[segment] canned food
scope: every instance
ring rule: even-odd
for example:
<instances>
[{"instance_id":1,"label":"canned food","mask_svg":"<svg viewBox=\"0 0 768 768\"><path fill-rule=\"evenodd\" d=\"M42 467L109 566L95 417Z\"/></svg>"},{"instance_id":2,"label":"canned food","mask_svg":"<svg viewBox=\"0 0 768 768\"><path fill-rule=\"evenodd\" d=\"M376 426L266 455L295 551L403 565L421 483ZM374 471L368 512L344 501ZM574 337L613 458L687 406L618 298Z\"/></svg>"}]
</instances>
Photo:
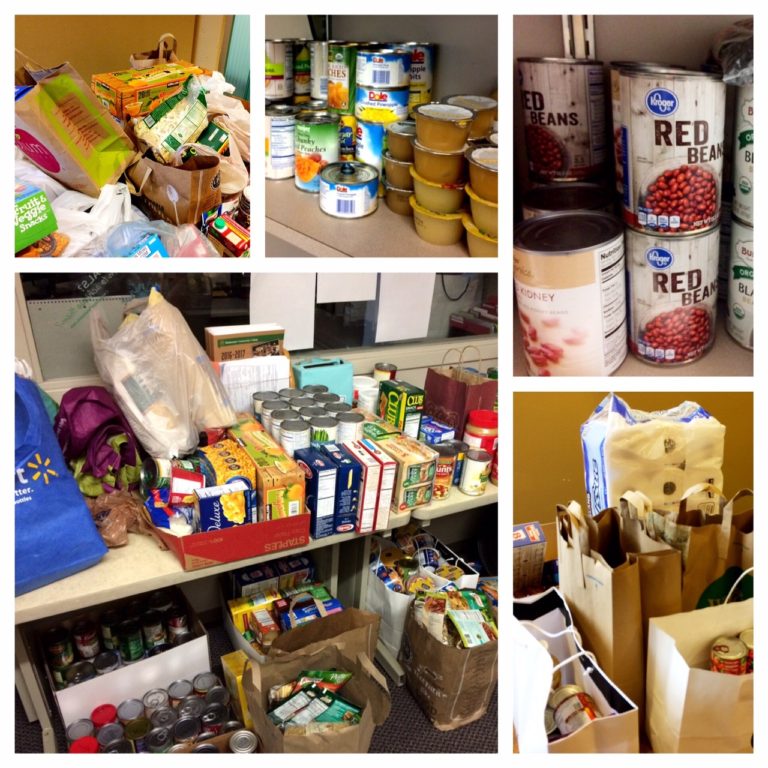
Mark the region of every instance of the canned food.
<instances>
[{"instance_id":1,"label":"canned food","mask_svg":"<svg viewBox=\"0 0 768 768\"><path fill-rule=\"evenodd\" d=\"M145 739L145 744L147 752L152 753L165 753L169 752L173 743L173 739L171 729L167 727L159 727L151 730Z\"/></svg>"},{"instance_id":2,"label":"canned food","mask_svg":"<svg viewBox=\"0 0 768 768\"><path fill-rule=\"evenodd\" d=\"M190 743L196 740L201 731L201 721L199 716L181 716L172 727L173 741L176 743Z\"/></svg>"},{"instance_id":3,"label":"canned food","mask_svg":"<svg viewBox=\"0 0 768 768\"><path fill-rule=\"evenodd\" d=\"M294 409L300 412L301 408L308 407L314 407L315 403L314 399L309 395L289 399L289 406Z\"/></svg>"},{"instance_id":4,"label":"canned food","mask_svg":"<svg viewBox=\"0 0 768 768\"><path fill-rule=\"evenodd\" d=\"M561 735L566 736L600 717L599 711L592 697L579 686L572 684L559 687L550 695L549 704L553 711L555 722Z\"/></svg>"},{"instance_id":5,"label":"canned food","mask_svg":"<svg viewBox=\"0 0 768 768\"><path fill-rule=\"evenodd\" d=\"M272 425L271 418L272 413L277 410L281 410L285 408L285 402L281 399L277 399L271 400L263 400L261 407L261 422L264 430L270 434Z\"/></svg>"},{"instance_id":6,"label":"canned food","mask_svg":"<svg viewBox=\"0 0 768 768\"><path fill-rule=\"evenodd\" d=\"M356 89L355 106L355 117L359 120L376 123L386 123L405 120L409 113L409 88L380 88L358 85Z\"/></svg>"},{"instance_id":7,"label":"canned food","mask_svg":"<svg viewBox=\"0 0 768 768\"><path fill-rule=\"evenodd\" d=\"M355 157L358 162L375 167L380 175L383 167L383 156L387 146L387 133L385 124L368 122L360 120L357 124L357 138L355 146Z\"/></svg>"},{"instance_id":8,"label":"canned food","mask_svg":"<svg viewBox=\"0 0 768 768\"><path fill-rule=\"evenodd\" d=\"M196 695L204 697L210 689L220 684L219 679L215 673L207 671L198 674L193 679L193 687Z\"/></svg>"},{"instance_id":9,"label":"canned food","mask_svg":"<svg viewBox=\"0 0 768 768\"><path fill-rule=\"evenodd\" d=\"M324 393L328 393L328 388L326 385L318 384L312 385L307 385L301 388L301 391L307 395L313 397L317 394Z\"/></svg>"},{"instance_id":10,"label":"canned food","mask_svg":"<svg viewBox=\"0 0 768 768\"><path fill-rule=\"evenodd\" d=\"M381 362L379 363L375 363L373 374L373 378L379 382L396 378L397 370L397 366L394 364Z\"/></svg>"},{"instance_id":11,"label":"canned food","mask_svg":"<svg viewBox=\"0 0 768 768\"><path fill-rule=\"evenodd\" d=\"M132 619L121 622L118 626L120 654L124 663L129 663L134 662L144 657L144 646L142 632L141 628L138 622Z\"/></svg>"},{"instance_id":12,"label":"canned food","mask_svg":"<svg viewBox=\"0 0 768 768\"><path fill-rule=\"evenodd\" d=\"M85 718L74 721L66 729L66 734L67 742L71 744L81 738L94 736L95 732L95 726L91 720Z\"/></svg>"},{"instance_id":13,"label":"canned food","mask_svg":"<svg viewBox=\"0 0 768 768\"><path fill-rule=\"evenodd\" d=\"M436 466L433 496L435 501L447 499L453 483L453 478L458 451L456 447L447 442L443 443L438 443L431 446L438 454Z\"/></svg>"},{"instance_id":14,"label":"canned food","mask_svg":"<svg viewBox=\"0 0 768 768\"><path fill-rule=\"evenodd\" d=\"M304 396L305 392L301 389L295 388L284 388L279 390L278 394L280 399L288 403L292 399ZM285 404L283 407L287 407Z\"/></svg>"},{"instance_id":15,"label":"canned food","mask_svg":"<svg viewBox=\"0 0 768 768\"><path fill-rule=\"evenodd\" d=\"M753 349L753 324L754 320L753 297L754 290L753 273L753 228L734 219L731 223L730 256L728 267L727 312L726 327L730 335L741 345L749 349Z\"/></svg>"},{"instance_id":16,"label":"canned food","mask_svg":"<svg viewBox=\"0 0 768 768\"><path fill-rule=\"evenodd\" d=\"M339 116L330 112L302 112L296 118L295 147L295 185L303 191L315 193L320 191L320 172L327 166L339 160Z\"/></svg>"},{"instance_id":17,"label":"canned food","mask_svg":"<svg viewBox=\"0 0 768 768\"><path fill-rule=\"evenodd\" d=\"M716 639L712 645L710 659L710 669L714 672L737 675L743 675L748 673L748 658L749 654L746 644L736 637L721 636Z\"/></svg>"},{"instance_id":18,"label":"canned food","mask_svg":"<svg viewBox=\"0 0 768 768\"><path fill-rule=\"evenodd\" d=\"M107 745L124 737L124 728L122 724L115 722L114 722L103 725L96 733L96 738L102 751Z\"/></svg>"},{"instance_id":19,"label":"canned food","mask_svg":"<svg viewBox=\"0 0 768 768\"><path fill-rule=\"evenodd\" d=\"M104 747L101 751L104 753L134 753L139 751L131 741L125 738L123 738L111 742Z\"/></svg>"},{"instance_id":20,"label":"canned food","mask_svg":"<svg viewBox=\"0 0 768 768\"><path fill-rule=\"evenodd\" d=\"M149 690L143 697L144 714L148 719L156 710L169 707L170 698L168 692L164 689L157 688Z\"/></svg>"},{"instance_id":21,"label":"canned food","mask_svg":"<svg viewBox=\"0 0 768 768\"><path fill-rule=\"evenodd\" d=\"M352 406L348 403L344 402L330 402L324 405L327 414L331 415L335 418L339 414L348 412L352 410Z\"/></svg>"},{"instance_id":22,"label":"canned food","mask_svg":"<svg viewBox=\"0 0 768 768\"><path fill-rule=\"evenodd\" d=\"M186 630L178 634L173 637L172 646L178 646L191 641L195 640L195 634L188 630Z\"/></svg>"},{"instance_id":23,"label":"canned food","mask_svg":"<svg viewBox=\"0 0 768 768\"><path fill-rule=\"evenodd\" d=\"M327 96L330 111L339 114L354 114L354 96L357 43L340 43L331 41L328 45L328 75Z\"/></svg>"},{"instance_id":24,"label":"canned food","mask_svg":"<svg viewBox=\"0 0 768 768\"><path fill-rule=\"evenodd\" d=\"M354 115L339 115L339 160L354 160L356 155L357 131L357 127L358 121Z\"/></svg>"},{"instance_id":25,"label":"canned food","mask_svg":"<svg viewBox=\"0 0 768 768\"><path fill-rule=\"evenodd\" d=\"M515 291L528 371L532 375L609 375L617 369L627 354L623 227L608 214L596 212L556 214L527 220L514 229L514 261Z\"/></svg>"},{"instance_id":26,"label":"canned food","mask_svg":"<svg viewBox=\"0 0 768 768\"><path fill-rule=\"evenodd\" d=\"M91 736L84 736L73 742L69 746L68 752L71 753L94 754L100 752L100 745L96 738Z\"/></svg>"},{"instance_id":27,"label":"canned food","mask_svg":"<svg viewBox=\"0 0 768 768\"><path fill-rule=\"evenodd\" d=\"M173 606L173 598L172 593L168 590L157 590L149 595L147 602L148 609L158 611L162 616Z\"/></svg>"},{"instance_id":28,"label":"canned food","mask_svg":"<svg viewBox=\"0 0 768 768\"><path fill-rule=\"evenodd\" d=\"M115 706L111 704L103 704L98 706L91 712L90 719L95 729L98 730L107 724L112 723L117 721L117 710Z\"/></svg>"},{"instance_id":29,"label":"canned food","mask_svg":"<svg viewBox=\"0 0 768 768\"><path fill-rule=\"evenodd\" d=\"M293 96L294 91L293 68L293 39L274 39L265 41L265 97L271 99L284 99Z\"/></svg>"},{"instance_id":30,"label":"canned food","mask_svg":"<svg viewBox=\"0 0 768 768\"><path fill-rule=\"evenodd\" d=\"M117 717L120 723L124 725L132 721L140 718L144 716L144 705L142 700L138 699L128 699L120 703L117 708Z\"/></svg>"},{"instance_id":31,"label":"canned food","mask_svg":"<svg viewBox=\"0 0 768 768\"><path fill-rule=\"evenodd\" d=\"M62 626L57 626L46 631L43 637L43 643L50 666L60 669L68 667L74 663L74 648L69 630Z\"/></svg>"},{"instance_id":32,"label":"canned food","mask_svg":"<svg viewBox=\"0 0 768 768\"><path fill-rule=\"evenodd\" d=\"M634 228L670 234L692 233L709 229L718 223L720 211L725 115L725 86L720 75L674 70L648 72L623 69L620 74L622 106L623 173L625 178L623 204L625 221Z\"/></svg>"},{"instance_id":33,"label":"canned food","mask_svg":"<svg viewBox=\"0 0 768 768\"><path fill-rule=\"evenodd\" d=\"M119 650L119 644L117 627L120 622L120 617L117 611L113 609L109 609L101 615L99 622L101 634L105 649L115 651Z\"/></svg>"},{"instance_id":34,"label":"canned food","mask_svg":"<svg viewBox=\"0 0 768 768\"><path fill-rule=\"evenodd\" d=\"M320 99L327 100L328 92L328 42L324 41L312 41L309 43L310 55L310 92L313 99Z\"/></svg>"},{"instance_id":35,"label":"canned food","mask_svg":"<svg viewBox=\"0 0 768 768\"><path fill-rule=\"evenodd\" d=\"M167 612L165 618L169 638L173 644L177 636L181 634L189 631L189 624L186 609L178 604L174 604Z\"/></svg>"},{"instance_id":36,"label":"canned food","mask_svg":"<svg viewBox=\"0 0 768 768\"><path fill-rule=\"evenodd\" d=\"M378 172L375 167L355 162L332 163L321 171L319 184L320 200L320 209L326 214L340 218L361 218L376 211L378 200Z\"/></svg>"},{"instance_id":37,"label":"canned food","mask_svg":"<svg viewBox=\"0 0 768 768\"><path fill-rule=\"evenodd\" d=\"M145 647L149 649L161 644L166 643L167 639L165 628L164 628L162 616L159 611L153 610L149 610L142 616L142 629Z\"/></svg>"},{"instance_id":38,"label":"canned food","mask_svg":"<svg viewBox=\"0 0 768 768\"><path fill-rule=\"evenodd\" d=\"M64 670L63 674L65 686L69 686L76 685L96 677L96 672L93 663L85 661L81 661L73 664Z\"/></svg>"},{"instance_id":39,"label":"canned food","mask_svg":"<svg viewBox=\"0 0 768 768\"><path fill-rule=\"evenodd\" d=\"M341 397L337 394L330 392L323 393L318 393L313 395L313 398L316 403L325 407L332 403L338 403L341 401Z\"/></svg>"},{"instance_id":40,"label":"canned food","mask_svg":"<svg viewBox=\"0 0 768 768\"><path fill-rule=\"evenodd\" d=\"M125 739L131 743L131 751L138 753L144 753L148 751L146 740L147 736L153 728L151 721L145 717L141 717L131 721L125 725L124 733Z\"/></svg>"},{"instance_id":41,"label":"canned food","mask_svg":"<svg viewBox=\"0 0 768 768\"><path fill-rule=\"evenodd\" d=\"M229 748L232 753L256 753L258 745L258 740L255 734L250 731L244 729L233 732L228 742Z\"/></svg>"},{"instance_id":42,"label":"canned food","mask_svg":"<svg viewBox=\"0 0 768 768\"><path fill-rule=\"evenodd\" d=\"M458 486L460 483L466 452L470 447L465 442L458 440L451 440L449 441L443 441L443 445L453 446L456 450L456 455L455 464L452 482L453 486Z\"/></svg>"},{"instance_id":43,"label":"canned food","mask_svg":"<svg viewBox=\"0 0 768 768\"><path fill-rule=\"evenodd\" d=\"M530 172L534 177L547 180L578 181L599 175L603 169L606 156L606 143L603 65L600 61L550 58L519 58L518 64L522 93L526 145Z\"/></svg>"},{"instance_id":44,"label":"canned food","mask_svg":"<svg viewBox=\"0 0 768 768\"><path fill-rule=\"evenodd\" d=\"M205 730L218 734L222 729L224 724L227 720L228 714L228 710L227 706L221 703L209 703L200 718L202 726Z\"/></svg>"},{"instance_id":45,"label":"canned food","mask_svg":"<svg viewBox=\"0 0 768 768\"><path fill-rule=\"evenodd\" d=\"M356 62L356 84L367 87L388 88L409 87L410 81L411 52L405 49L381 49L377 50L358 50Z\"/></svg>"},{"instance_id":46,"label":"canned food","mask_svg":"<svg viewBox=\"0 0 768 768\"><path fill-rule=\"evenodd\" d=\"M172 682L168 687L168 690L170 702L170 706L176 707L185 699L194 694L194 687L191 681L183 679Z\"/></svg>"},{"instance_id":47,"label":"canned food","mask_svg":"<svg viewBox=\"0 0 768 768\"><path fill-rule=\"evenodd\" d=\"M402 581L405 582L413 576L417 574L419 569L419 560L414 557L407 557L395 561L395 568Z\"/></svg>"},{"instance_id":48,"label":"canned food","mask_svg":"<svg viewBox=\"0 0 768 768\"><path fill-rule=\"evenodd\" d=\"M611 214L613 207L612 197L606 189L597 184L575 182L568 184L551 184L531 188L523 195L522 208L522 214L524 219L561 212L590 211L603 211Z\"/></svg>"},{"instance_id":49,"label":"canned food","mask_svg":"<svg viewBox=\"0 0 768 768\"><path fill-rule=\"evenodd\" d=\"M338 420L329 416L320 416L310 419L311 437L311 442L316 442L320 443L329 442L336 442L338 438Z\"/></svg>"},{"instance_id":50,"label":"canned food","mask_svg":"<svg viewBox=\"0 0 768 768\"><path fill-rule=\"evenodd\" d=\"M554 718L554 713L551 707L547 706L545 709L545 730L547 735L548 741L553 741L560 735L557 728L557 725Z\"/></svg>"},{"instance_id":51,"label":"canned food","mask_svg":"<svg viewBox=\"0 0 768 768\"><path fill-rule=\"evenodd\" d=\"M432 91L434 67L434 63L436 48L434 44L426 42L408 42L396 45L410 51L411 55L411 63L409 71L410 82L409 87L409 112L412 114L416 107L432 101Z\"/></svg>"},{"instance_id":52,"label":"canned food","mask_svg":"<svg viewBox=\"0 0 768 768\"><path fill-rule=\"evenodd\" d=\"M753 225L754 148L753 138L754 126L753 101L753 84L738 86L736 101L736 111L734 131L734 163L733 172L734 186L733 213L738 219L746 224Z\"/></svg>"},{"instance_id":53,"label":"canned food","mask_svg":"<svg viewBox=\"0 0 768 768\"><path fill-rule=\"evenodd\" d=\"M483 494L486 490L490 472L490 465L493 457L487 451L481 450L469 449L466 453L459 488L460 491L468 495L478 496Z\"/></svg>"},{"instance_id":54,"label":"canned food","mask_svg":"<svg viewBox=\"0 0 768 768\"><path fill-rule=\"evenodd\" d=\"M225 723L222 729L222 733L232 732L245 729L243 725L240 721L236 720L230 720Z\"/></svg>"},{"instance_id":55,"label":"canned food","mask_svg":"<svg viewBox=\"0 0 768 768\"><path fill-rule=\"evenodd\" d=\"M629 310L629 345L634 354L644 361L661 364L681 364L699 359L714 344L719 250L719 232L717 228L704 234L672 238L647 234L628 229L626 233L627 274Z\"/></svg>"},{"instance_id":56,"label":"canned food","mask_svg":"<svg viewBox=\"0 0 768 768\"><path fill-rule=\"evenodd\" d=\"M225 687L221 685L216 685L209 689L205 696L206 705L217 704L225 706L229 705L231 697L229 690Z\"/></svg>"},{"instance_id":57,"label":"canned food","mask_svg":"<svg viewBox=\"0 0 768 768\"><path fill-rule=\"evenodd\" d=\"M78 652L83 659L94 659L100 652L99 632L95 623L89 619L81 619L75 623L72 632L76 647Z\"/></svg>"},{"instance_id":58,"label":"canned food","mask_svg":"<svg viewBox=\"0 0 768 768\"><path fill-rule=\"evenodd\" d=\"M293 40L293 62L294 96L309 96L311 92L311 63L309 41L304 39Z\"/></svg>"},{"instance_id":59,"label":"canned food","mask_svg":"<svg viewBox=\"0 0 768 768\"><path fill-rule=\"evenodd\" d=\"M218 746L212 743L200 743L193 747L191 751L193 753L220 753L220 750Z\"/></svg>"},{"instance_id":60,"label":"canned food","mask_svg":"<svg viewBox=\"0 0 768 768\"><path fill-rule=\"evenodd\" d=\"M114 651L103 651L92 661L97 675L101 675L111 672L120 667L120 657L118 652Z\"/></svg>"},{"instance_id":61,"label":"canned food","mask_svg":"<svg viewBox=\"0 0 768 768\"><path fill-rule=\"evenodd\" d=\"M280 433L282 422L298 419L298 413L294 410L286 407L282 409L271 412L271 423L270 434L279 445L280 442Z\"/></svg>"},{"instance_id":62,"label":"canned food","mask_svg":"<svg viewBox=\"0 0 768 768\"><path fill-rule=\"evenodd\" d=\"M153 728L162 727L169 727L173 725L178 718L176 711L169 706L159 708L153 711L150 716L150 722Z\"/></svg>"},{"instance_id":63,"label":"canned food","mask_svg":"<svg viewBox=\"0 0 768 768\"><path fill-rule=\"evenodd\" d=\"M337 440L343 443L362 439L363 435L363 425L365 418L362 413L352 412L340 412L335 417L338 423Z\"/></svg>"},{"instance_id":64,"label":"canned food","mask_svg":"<svg viewBox=\"0 0 768 768\"><path fill-rule=\"evenodd\" d=\"M746 646L748 654L747 659L747 673L750 674L754 672L754 632L752 628L748 628L740 633L739 638L744 644Z\"/></svg>"},{"instance_id":65,"label":"canned food","mask_svg":"<svg viewBox=\"0 0 768 768\"><path fill-rule=\"evenodd\" d=\"M325 410L322 406L316 405L299 409L299 416L306 421L310 421L315 418L325 417Z\"/></svg>"},{"instance_id":66,"label":"canned food","mask_svg":"<svg viewBox=\"0 0 768 768\"><path fill-rule=\"evenodd\" d=\"M284 179L294 176L295 170L295 131L296 117L299 112L299 107L283 104L276 104L266 108L265 113L265 176L269 179Z\"/></svg>"},{"instance_id":67,"label":"canned food","mask_svg":"<svg viewBox=\"0 0 768 768\"><path fill-rule=\"evenodd\" d=\"M289 419L281 422L280 429L280 444L288 456L292 458L297 449L309 448L311 440L311 431L310 424L300 419Z\"/></svg>"}]
</instances>

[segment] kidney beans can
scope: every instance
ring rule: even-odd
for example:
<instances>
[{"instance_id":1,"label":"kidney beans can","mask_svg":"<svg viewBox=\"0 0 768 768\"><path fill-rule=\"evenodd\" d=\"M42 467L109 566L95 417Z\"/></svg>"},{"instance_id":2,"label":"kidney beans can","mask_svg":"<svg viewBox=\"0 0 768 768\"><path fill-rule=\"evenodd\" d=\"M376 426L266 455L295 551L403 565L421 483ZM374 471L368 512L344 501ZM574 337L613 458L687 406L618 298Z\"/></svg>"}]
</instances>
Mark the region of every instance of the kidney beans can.
<instances>
[{"instance_id":1,"label":"kidney beans can","mask_svg":"<svg viewBox=\"0 0 768 768\"><path fill-rule=\"evenodd\" d=\"M627 274L629 310L629 344L633 353L643 361L663 365L672 365L692 362L705 354L714 343L717 291L719 247L719 229L715 228L704 234L672 238L626 229Z\"/></svg>"},{"instance_id":2,"label":"kidney beans can","mask_svg":"<svg viewBox=\"0 0 768 768\"><path fill-rule=\"evenodd\" d=\"M705 231L718 223L720 214L725 118L725 85L718 75L676 70L648 71L621 70L622 128L623 215L626 222L636 229L677 235Z\"/></svg>"},{"instance_id":3,"label":"kidney beans can","mask_svg":"<svg viewBox=\"0 0 768 768\"><path fill-rule=\"evenodd\" d=\"M293 67L293 39L274 39L265 41L265 96L269 99L282 99L292 97L294 92Z\"/></svg>"},{"instance_id":4,"label":"kidney beans can","mask_svg":"<svg viewBox=\"0 0 768 768\"><path fill-rule=\"evenodd\" d=\"M516 227L514 235L514 268L515 290L528 370L530 375L609 375L617 369L626 356L626 307L623 227L616 219L603 212L577 212L556 214L527 220Z\"/></svg>"},{"instance_id":5,"label":"kidney beans can","mask_svg":"<svg viewBox=\"0 0 768 768\"><path fill-rule=\"evenodd\" d=\"M356 64L356 83L363 86L378 88L397 88L410 86L411 52L405 49L358 50Z\"/></svg>"},{"instance_id":6,"label":"kidney beans can","mask_svg":"<svg viewBox=\"0 0 768 768\"><path fill-rule=\"evenodd\" d=\"M584 180L602 173L607 152L604 95L604 74L602 61L547 58L519 58L518 63L521 84L526 144L530 172L535 178L562 181Z\"/></svg>"},{"instance_id":7,"label":"kidney beans can","mask_svg":"<svg viewBox=\"0 0 768 768\"><path fill-rule=\"evenodd\" d=\"M328 65L327 96L330 111L337 114L355 114L355 72L358 43L350 43L328 42Z\"/></svg>"},{"instance_id":8,"label":"kidney beans can","mask_svg":"<svg viewBox=\"0 0 768 768\"><path fill-rule=\"evenodd\" d=\"M733 205L733 213L738 219L747 224L753 225L754 146L753 141L754 123L753 100L753 84L739 86L737 91L734 133L734 154L733 177L734 192Z\"/></svg>"},{"instance_id":9,"label":"kidney beans can","mask_svg":"<svg viewBox=\"0 0 768 768\"><path fill-rule=\"evenodd\" d=\"M309 43L310 57L310 93L313 99L318 99L327 100L328 90L328 42L324 41L312 41Z\"/></svg>"},{"instance_id":10,"label":"kidney beans can","mask_svg":"<svg viewBox=\"0 0 768 768\"><path fill-rule=\"evenodd\" d=\"M267 179L284 179L294 176L295 170L295 121L300 108L292 105L276 104L265 108L265 175Z\"/></svg>"},{"instance_id":11,"label":"kidney beans can","mask_svg":"<svg viewBox=\"0 0 768 768\"><path fill-rule=\"evenodd\" d=\"M727 311L726 327L729 334L741 345L749 349L753 349L753 295L754 291L753 272L753 228L733 218L731 225L731 237L730 258L728 270Z\"/></svg>"},{"instance_id":12,"label":"kidney beans can","mask_svg":"<svg viewBox=\"0 0 768 768\"><path fill-rule=\"evenodd\" d=\"M377 209L378 197L379 173L375 167L362 163L355 162L331 163L320 172L320 209L326 214L339 218L359 218L369 215Z\"/></svg>"},{"instance_id":13,"label":"kidney beans can","mask_svg":"<svg viewBox=\"0 0 768 768\"><path fill-rule=\"evenodd\" d=\"M303 112L296 116L295 137L295 185L303 191L315 193L320 192L320 173L327 165L338 162L339 156L339 117L329 112Z\"/></svg>"},{"instance_id":14,"label":"kidney beans can","mask_svg":"<svg viewBox=\"0 0 768 768\"><path fill-rule=\"evenodd\" d=\"M603 187L597 184L574 182L567 184L550 184L531 188L523 195L522 208L523 219L527 219L558 212L591 210L611 213L613 209L613 200L611 194Z\"/></svg>"}]
</instances>

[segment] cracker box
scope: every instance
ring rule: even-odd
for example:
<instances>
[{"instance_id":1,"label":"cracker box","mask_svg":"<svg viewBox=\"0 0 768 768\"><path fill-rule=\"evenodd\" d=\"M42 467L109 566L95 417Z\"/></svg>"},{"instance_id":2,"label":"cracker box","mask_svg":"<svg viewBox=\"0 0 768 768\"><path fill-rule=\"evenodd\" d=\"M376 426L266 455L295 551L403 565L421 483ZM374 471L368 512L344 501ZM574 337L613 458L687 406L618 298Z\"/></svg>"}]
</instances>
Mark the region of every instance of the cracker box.
<instances>
[{"instance_id":1,"label":"cracker box","mask_svg":"<svg viewBox=\"0 0 768 768\"><path fill-rule=\"evenodd\" d=\"M424 390L408 383L394 379L381 381L379 392L379 414L383 419L397 427L401 431L414 439L418 439L419 431L425 396Z\"/></svg>"},{"instance_id":2,"label":"cracker box","mask_svg":"<svg viewBox=\"0 0 768 768\"><path fill-rule=\"evenodd\" d=\"M91 88L98 99L118 121L127 121L131 119L148 115L165 100L179 91L189 76L204 74L204 70L189 62L179 61L172 63L168 63L142 70L129 69L92 75Z\"/></svg>"},{"instance_id":3,"label":"cracker box","mask_svg":"<svg viewBox=\"0 0 768 768\"><path fill-rule=\"evenodd\" d=\"M381 419L377 418L375 420L363 422L363 432L364 438L379 442L377 441L385 440L400 434L400 430L394 425Z\"/></svg>"},{"instance_id":4,"label":"cracker box","mask_svg":"<svg viewBox=\"0 0 768 768\"><path fill-rule=\"evenodd\" d=\"M361 466L361 481L360 502L356 527L358 533L371 533L375 528L381 483L382 467L358 441L351 441L342 445Z\"/></svg>"},{"instance_id":5,"label":"cracker box","mask_svg":"<svg viewBox=\"0 0 768 768\"><path fill-rule=\"evenodd\" d=\"M343 447L333 443L322 444L321 450L336 464L337 470L336 497L336 505L334 519L334 533L348 533L355 530L360 500L360 491L362 467Z\"/></svg>"},{"instance_id":6,"label":"cracker box","mask_svg":"<svg viewBox=\"0 0 768 768\"><path fill-rule=\"evenodd\" d=\"M232 581L232 594L236 597L247 597L260 593L265 594L278 591L278 573L271 563L266 563L243 568L233 571L231 575Z\"/></svg>"},{"instance_id":7,"label":"cracker box","mask_svg":"<svg viewBox=\"0 0 768 768\"><path fill-rule=\"evenodd\" d=\"M15 185L15 253L20 251L54 232L57 228L57 222L51 205L44 191L34 186L18 181Z\"/></svg>"},{"instance_id":8,"label":"cracker box","mask_svg":"<svg viewBox=\"0 0 768 768\"><path fill-rule=\"evenodd\" d=\"M401 435L379 443L380 448L397 462L398 466L393 495L392 508L399 511L428 504L431 500L438 454L431 448L405 435Z\"/></svg>"},{"instance_id":9,"label":"cracker box","mask_svg":"<svg viewBox=\"0 0 768 768\"><path fill-rule=\"evenodd\" d=\"M363 447L381 466L381 477L375 525L375 530L379 531L386 530L389 525L389 516L397 470L397 462L380 448L377 443L365 438L359 442Z\"/></svg>"},{"instance_id":10,"label":"cracker box","mask_svg":"<svg viewBox=\"0 0 768 768\"><path fill-rule=\"evenodd\" d=\"M455 430L451 427L435 420L429 416L422 416L418 439L424 443L430 445L455 439Z\"/></svg>"},{"instance_id":11,"label":"cracker box","mask_svg":"<svg viewBox=\"0 0 768 768\"><path fill-rule=\"evenodd\" d=\"M262 324L222 326L205 327L205 347L208 357L214 362L225 362L256 357L278 355L283 353L284 329L275 323L266 323Z\"/></svg>"},{"instance_id":12,"label":"cracker box","mask_svg":"<svg viewBox=\"0 0 768 768\"><path fill-rule=\"evenodd\" d=\"M246 482L238 480L224 485L194 489L194 513L195 529L205 532L251 523L251 491Z\"/></svg>"},{"instance_id":13,"label":"cracker box","mask_svg":"<svg viewBox=\"0 0 768 768\"><path fill-rule=\"evenodd\" d=\"M312 517L310 528L310 533L314 540L334 534L334 520L337 468L330 458L318 449L310 447L296 450L293 458L304 472L306 480L305 490L306 500L306 505Z\"/></svg>"}]
</instances>

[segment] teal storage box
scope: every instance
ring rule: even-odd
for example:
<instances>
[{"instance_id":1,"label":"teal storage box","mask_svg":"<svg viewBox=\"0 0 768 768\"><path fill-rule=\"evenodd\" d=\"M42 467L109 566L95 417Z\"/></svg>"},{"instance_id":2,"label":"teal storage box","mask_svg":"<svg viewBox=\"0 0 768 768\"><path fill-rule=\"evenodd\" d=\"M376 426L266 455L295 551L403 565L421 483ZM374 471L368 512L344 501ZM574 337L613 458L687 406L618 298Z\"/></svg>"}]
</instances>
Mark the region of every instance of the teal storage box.
<instances>
[{"instance_id":1,"label":"teal storage box","mask_svg":"<svg viewBox=\"0 0 768 768\"><path fill-rule=\"evenodd\" d=\"M297 362L292 365L297 388L301 388L305 386L320 384L327 386L329 391L340 396L345 403L353 405L353 371L352 364L344 361L340 358L311 358L313 359Z\"/></svg>"}]
</instances>

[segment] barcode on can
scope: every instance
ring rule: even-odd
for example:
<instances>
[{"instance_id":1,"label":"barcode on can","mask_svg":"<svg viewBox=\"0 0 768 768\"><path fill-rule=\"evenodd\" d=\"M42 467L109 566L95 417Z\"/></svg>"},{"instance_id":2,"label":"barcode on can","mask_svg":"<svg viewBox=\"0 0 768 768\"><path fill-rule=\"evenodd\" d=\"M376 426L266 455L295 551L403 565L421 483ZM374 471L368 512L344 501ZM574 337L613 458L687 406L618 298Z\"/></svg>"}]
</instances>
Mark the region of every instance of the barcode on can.
<instances>
[{"instance_id":1,"label":"barcode on can","mask_svg":"<svg viewBox=\"0 0 768 768\"><path fill-rule=\"evenodd\" d=\"M374 70L372 74L373 74L373 85L388 85L390 82L390 72L387 70L380 71Z\"/></svg>"},{"instance_id":2,"label":"barcode on can","mask_svg":"<svg viewBox=\"0 0 768 768\"><path fill-rule=\"evenodd\" d=\"M355 215L355 201L351 200L337 199L337 213L345 215Z\"/></svg>"}]
</instances>

